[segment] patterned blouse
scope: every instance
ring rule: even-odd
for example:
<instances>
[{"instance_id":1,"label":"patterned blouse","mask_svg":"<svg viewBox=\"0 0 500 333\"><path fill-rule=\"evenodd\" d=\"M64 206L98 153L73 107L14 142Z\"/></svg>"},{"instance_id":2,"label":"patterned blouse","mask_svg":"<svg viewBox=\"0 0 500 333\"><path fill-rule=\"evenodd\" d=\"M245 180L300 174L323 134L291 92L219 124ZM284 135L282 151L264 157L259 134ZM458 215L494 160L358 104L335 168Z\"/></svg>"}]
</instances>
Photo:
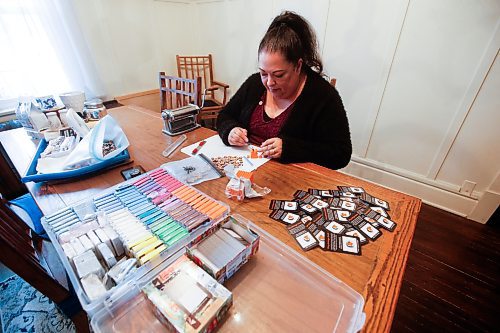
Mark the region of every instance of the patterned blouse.
<instances>
[{"instance_id":1,"label":"patterned blouse","mask_svg":"<svg viewBox=\"0 0 500 333\"><path fill-rule=\"evenodd\" d=\"M294 103L287 107L281 114L274 118L270 118L266 113L264 109L264 105L267 91L265 91L260 101L253 112L250 120L249 129L249 140L252 144L260 146L265 140L278 136L293 107Z\"/></svg>"}]
</instances>

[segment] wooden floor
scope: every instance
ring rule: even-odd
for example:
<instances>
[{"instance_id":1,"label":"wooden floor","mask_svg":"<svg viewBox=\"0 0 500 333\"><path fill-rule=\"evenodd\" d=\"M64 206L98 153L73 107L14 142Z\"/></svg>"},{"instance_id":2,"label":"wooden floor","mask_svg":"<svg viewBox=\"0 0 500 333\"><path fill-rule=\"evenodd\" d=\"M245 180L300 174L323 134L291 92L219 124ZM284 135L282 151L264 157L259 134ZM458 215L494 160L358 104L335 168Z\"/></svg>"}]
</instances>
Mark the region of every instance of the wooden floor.
<instances>
[{"instance_id":1,"label":"wooden floor","mask_svg":"<svg viewBox=\"0 0 500 333\"><path fill-rule=\"evenodd\" d=\"M125 96L116 97L117 102L123 105L134 105L146 108L147 109L156 111L159 113L161 112L160 99L160 95L159 90L151 90L140 93L127 95Z\"/></svg>"},{"instance_id":2,"label":"wooden floor","mask_svg":"<svg viewBox=\"0 0 500 333\"><path fill-rule=\"evenodd\" d=\"M430 206L423 205L416 228L392 328L392 332L498 332L500 327L500 228L496 225L482 225Z\"/></svg>"}]
</instances>

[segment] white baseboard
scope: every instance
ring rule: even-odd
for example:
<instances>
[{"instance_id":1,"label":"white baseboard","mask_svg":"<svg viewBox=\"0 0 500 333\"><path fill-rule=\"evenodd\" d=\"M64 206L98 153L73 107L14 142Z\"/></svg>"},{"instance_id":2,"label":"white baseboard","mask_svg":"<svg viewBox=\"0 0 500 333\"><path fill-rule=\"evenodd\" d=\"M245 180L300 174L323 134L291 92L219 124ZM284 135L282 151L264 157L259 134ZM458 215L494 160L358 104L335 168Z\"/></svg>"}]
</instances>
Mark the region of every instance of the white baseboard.
<instances>
[{"instance_id":1,"label":"white baseboard","mask_svg":"<svg viewBox=\"0 0 500 333\"><path fill-rule=\"evenodd\" d=\"M425 203L444 210L467 218L477 205L478 200L474 198L466 197L441 188L406 177L400 174L397 174L364 164L360 162L360 158L356 158L356 161L352 160L346 168L342 169L342 172L377 184L401 192L420 198Z\"/></svg>"},{"instance_id":2,"label":"white baseboard","mask_svg":"<svg viewBox=\"0 0 500 333\"><path fill-rule=\"evenodd\" d=\"M478 203L475 208L470 214L468 218L473 220L484 224L487 223L490 218L499 206L500 204L500 193L490 191L486 191Z\"/></svg>"}]
</instances>

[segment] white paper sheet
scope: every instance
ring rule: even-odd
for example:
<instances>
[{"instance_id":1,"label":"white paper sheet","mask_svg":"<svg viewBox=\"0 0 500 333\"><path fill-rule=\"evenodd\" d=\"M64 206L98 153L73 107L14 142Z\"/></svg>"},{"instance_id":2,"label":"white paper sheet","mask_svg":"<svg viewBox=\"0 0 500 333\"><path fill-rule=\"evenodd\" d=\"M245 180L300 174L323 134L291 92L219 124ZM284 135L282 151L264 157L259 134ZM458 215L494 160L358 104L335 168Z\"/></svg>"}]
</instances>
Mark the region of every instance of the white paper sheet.
<instances>
[{"instance_id":1,"label":"white paper sheet","mask_svg":"<svg viewBox=\"0 0 500 333\"><path fill-rule=\"evenodd\" d=\"M250 151L253 146L249 145L238 147L225 145L219 135L215 135L205 140L206 142L197 153L202 153L209 158L213 158L227 156L234 156L247 157L250 155ZM248 160L244 158L243 161L243 166L238 169L246 171L251 171L256 169L270 160L267 158L248 158ZM199 146L199 142L183 148L181 152L193 157L193 150Z\"/></svg>"}]
</instances>

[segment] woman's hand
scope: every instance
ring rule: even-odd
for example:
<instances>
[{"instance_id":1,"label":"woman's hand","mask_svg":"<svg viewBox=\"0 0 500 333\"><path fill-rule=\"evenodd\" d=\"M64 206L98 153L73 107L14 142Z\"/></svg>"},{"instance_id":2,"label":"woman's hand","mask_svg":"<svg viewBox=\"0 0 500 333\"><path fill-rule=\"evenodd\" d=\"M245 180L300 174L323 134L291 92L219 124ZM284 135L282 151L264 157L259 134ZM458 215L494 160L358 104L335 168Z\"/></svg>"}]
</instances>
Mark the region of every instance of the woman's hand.
<instances>
[{"instance_id":1,"label":"woman's hand","mask_svg":"<svg viewBox=\"0 0 500 333\"><path fill-rule=\"evenodd\" d=\"M246 145L248 144L247 131L246 129L239 127L234 127L230 132L228 137L228 141L230 145L237 146L241 146Z\"/></svg>"},{"instance_id":2,"label":"woman's hand","mask_svg":"<svg viewBox=\"0 0 500 333\"><path fill-rule=\"evenodd\" d=\"M280 158L282 153L282 139L275 137L276 138L271 138L265 141L264 141L259 149L259 151L263 152L263 156L269 158Z\"/></svg>"}]
</instances>

